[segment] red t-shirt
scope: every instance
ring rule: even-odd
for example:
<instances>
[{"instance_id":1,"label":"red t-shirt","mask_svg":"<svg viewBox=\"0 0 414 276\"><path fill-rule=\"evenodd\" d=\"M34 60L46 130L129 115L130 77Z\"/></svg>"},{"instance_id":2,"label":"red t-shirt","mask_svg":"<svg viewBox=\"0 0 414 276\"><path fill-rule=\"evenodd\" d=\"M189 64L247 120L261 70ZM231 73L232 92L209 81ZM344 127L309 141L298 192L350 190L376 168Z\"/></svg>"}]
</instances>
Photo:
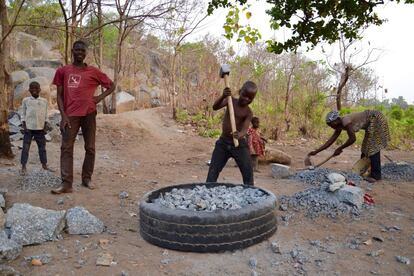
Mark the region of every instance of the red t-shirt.
<instances>
[{"instance_id":1,"label":"red t-shirt","mask_svg":"<svg viewBox=\"0 0 414 276\"><path fill-rule=\"evenodd\" d=\"M63 86L64 102L64 111L69 116L84 116L96 111L96 104L93 97L97 87L100 85L105 88L110 88L113 82L108 77L108 76L97 68L92 66L80 67L72 65L68 65L58 68L52 82L57 86Z\"/></svg>"}]
</instances>

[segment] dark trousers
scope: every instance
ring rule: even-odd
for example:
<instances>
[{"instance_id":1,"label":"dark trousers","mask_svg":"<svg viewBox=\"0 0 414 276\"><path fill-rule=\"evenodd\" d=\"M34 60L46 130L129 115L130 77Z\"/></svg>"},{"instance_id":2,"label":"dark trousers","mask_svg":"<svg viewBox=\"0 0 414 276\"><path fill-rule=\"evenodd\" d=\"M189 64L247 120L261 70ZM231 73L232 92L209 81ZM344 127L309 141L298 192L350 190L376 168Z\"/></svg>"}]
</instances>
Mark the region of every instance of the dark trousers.
<instances>
[{"instance_id":1,"label":"dark trousers","mask_svg":"<svg viewBox=\"0 0 414 276\"><path fill-rule=\"evenodd\" d=\"M220 139L216 141L215 147L213 152L206 182L217 182L218 177L220 173L226 164L229 158L233 157L237 164L239 168L243 178L243 183L247 185L254 185L253 171L247 141L246 139L239 139L239 147L236 148L233 143L220 138Z\"/></svg>"},{"instance_id":2,"label":"dark trousers","mask_svg":"<svg viewBox=\"0 0 414 276\"><path fill-rule=\"evenodd\" d=\"M23 147L21 155L21 163L24 167L27 164L29 153L30 148L32 139L36 141L38 148L39 157L42 164L47 164L46 145L45 132L42 130L27 130L24 134L23 143Z\"/></svg>"},{"instance_id":3,"label":"dark trousers","mask_svg":"<svg viewBox=\"0 0 414 276\"><path fill-rule=\"evenodd\" d=\"M84 140L85 156L82 169L82 182L91 180L94 168L95 156L95 146L96 124L96 111L85 116L73 116L69 117L71 128L66 128L62 133L61 156L61 173L62 183L65 188L72 188L73 178L73 158L74 144L79 128L81 128Z\"/></svg>"},{"instance_id":4,"label":"dark trousers","mask_svg":"<svg viewBox=\"0 0 414 276\"><path fill-rule=\"evenodd\" d=\"M381 172L381 156L380 152L377 153L369 157L371 165L371 172L370 176L375 179L377 180L381 180L382 177ZM361 157L363 157L366 155L362 154Z\"/></svg>"}]
</instances>

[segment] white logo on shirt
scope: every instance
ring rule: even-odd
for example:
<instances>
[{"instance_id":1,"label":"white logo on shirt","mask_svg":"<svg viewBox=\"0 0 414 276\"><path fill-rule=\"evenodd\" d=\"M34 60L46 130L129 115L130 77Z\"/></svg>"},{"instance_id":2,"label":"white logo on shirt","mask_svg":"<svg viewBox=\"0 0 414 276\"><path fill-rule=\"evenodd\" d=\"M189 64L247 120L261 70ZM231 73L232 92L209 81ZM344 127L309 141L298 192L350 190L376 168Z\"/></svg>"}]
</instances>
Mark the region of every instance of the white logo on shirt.
<instances>
[{"instance_id":1,"label":"white logo on shirt","mask_svg":"<svg viewBox=\"0 0 414 276\"><path fill-rule=\"evenodd\" d=\"M68 87L75 88L77 88L79 86L81 79L81 75L74 74L70 74L69 76L68 83Z\"/></svg>"}]
</instances>

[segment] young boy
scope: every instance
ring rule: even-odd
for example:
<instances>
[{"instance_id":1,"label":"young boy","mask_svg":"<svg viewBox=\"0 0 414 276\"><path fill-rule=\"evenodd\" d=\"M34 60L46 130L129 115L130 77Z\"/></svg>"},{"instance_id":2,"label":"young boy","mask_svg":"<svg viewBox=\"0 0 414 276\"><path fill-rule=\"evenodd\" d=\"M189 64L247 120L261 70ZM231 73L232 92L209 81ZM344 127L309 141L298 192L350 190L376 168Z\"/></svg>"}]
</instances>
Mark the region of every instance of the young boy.
<instances>
[{"instance_id":1,"label":"young boy","mask_svg":"<svg viewBox=\"0 0 414 276\"><path fill-rule=\"evenodd\" d=\"M251 81L247 81L243 85L239 92L240 96L238 99L232 98L234 110L237 131L233 133L232 132L230 121L229 111L226 110L222 125L222 133L220 138L216 142L215 148L212 155L211 162L206 182L216 182L220 173L226 164L229 158L233 157L237 164L241 172L243 179L243 183L247 185L254 185L253 173L246 135L253 115L248 105L254 100L257 92L257 87L255 83ZM213 105L213 110L218 110L227 106L227 97L232 95L230 88L225 88L222 95L217 99ZM236 148L233 142L233 137L239 140L239 146Z\"/></svg>"},{"instance_id":2,"label":"young boy","mask_svg":"<svg viewBox=\"0 0 414 276\"><path fill-rule=\"evenodd\" d=\"M33 137L37 144L40 159L43 169L48 170L47 163L45 129L47 125L47 115L48 103L46 99L39 97L41 89L39 83L34 81L30 83L29 87L30 97L23 98L22 106L23 110L22 123L24 131L23 146L21 157L21 162L22 168L21 173L25 174L27 170L26 166L28 159L31 142Z\"/></svg>"},{"instance_id":3,"label":"young boy","mask_svg":"<svg viewBox=\"0 0 414 276\"><path fill-rule=\"evenodd\" d=\"M265 145L266 139L262 137L261 136L259 128L260 123L258 117L253 117L251 123L252 123L252 127L248 129L248 142L251 159L252 163L253 171L255 172L259 172L258 169L258 162L259 158L264 156L265 154Z\"/></svg>"}]
</instances>

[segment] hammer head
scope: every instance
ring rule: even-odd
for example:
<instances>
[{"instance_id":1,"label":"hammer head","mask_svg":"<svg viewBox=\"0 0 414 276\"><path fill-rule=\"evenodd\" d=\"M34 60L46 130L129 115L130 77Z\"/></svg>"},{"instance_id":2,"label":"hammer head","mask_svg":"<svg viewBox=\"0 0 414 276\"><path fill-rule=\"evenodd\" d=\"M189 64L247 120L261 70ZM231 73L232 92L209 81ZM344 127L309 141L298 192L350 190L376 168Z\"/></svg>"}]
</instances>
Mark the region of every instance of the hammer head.
<instances>
[{"instance_id":1,"label":"hammer head","mask_svg":"<svg viewBox=\"0 0 414 276\"><path fill-rule=\"evenodd\" d=\"M230 65L226 64L222 64L224 65L221 65L220 72L219 71L220 78L224 78L225 75L229 75L230 73Z\"/></svg>"}]
</instances>

